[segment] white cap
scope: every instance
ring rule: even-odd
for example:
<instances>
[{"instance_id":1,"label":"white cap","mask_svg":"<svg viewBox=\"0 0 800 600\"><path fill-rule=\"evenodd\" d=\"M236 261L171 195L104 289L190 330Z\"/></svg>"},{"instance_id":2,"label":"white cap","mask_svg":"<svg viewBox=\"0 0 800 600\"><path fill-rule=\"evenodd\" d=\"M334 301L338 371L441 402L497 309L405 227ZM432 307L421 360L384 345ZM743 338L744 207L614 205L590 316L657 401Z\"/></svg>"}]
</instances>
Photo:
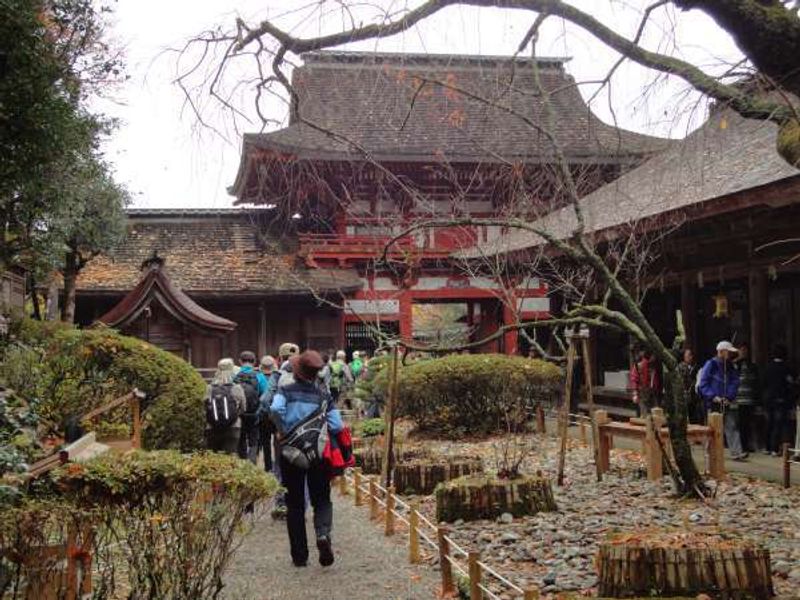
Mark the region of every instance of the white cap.
<instances>
[{"instance_id":1,"label":"white cap","mask_svg":"<svg viewBox=\"0 0 800 600\"><path fill-rule=\"evenodd\" d=\"M738 352L738 349L732 345L732 343L728 341L720 341L715 348L717 352L721 351Z\"/></svg>"}]
</instances>

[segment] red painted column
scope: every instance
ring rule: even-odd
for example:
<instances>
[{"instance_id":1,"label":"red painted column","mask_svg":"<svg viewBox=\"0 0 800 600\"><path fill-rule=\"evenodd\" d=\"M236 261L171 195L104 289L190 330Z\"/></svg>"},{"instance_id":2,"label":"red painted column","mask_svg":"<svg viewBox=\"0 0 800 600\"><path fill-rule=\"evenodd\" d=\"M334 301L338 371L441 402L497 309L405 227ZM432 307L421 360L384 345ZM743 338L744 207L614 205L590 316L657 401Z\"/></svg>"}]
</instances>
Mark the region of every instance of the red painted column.
<instances>
[{"instance_id":1,"label":"red painted column","mask_svg":"<svg viewBox=\"0 0 800 600\"><path fill-rule=\"evenodd\" d=\"M518 329L507 330L503 335L504 347L504 354L517 354L518 340ZM513 324L517 322L516 316L511 307L510 308L505 302L503 305L503 324L504 326Z\"/></svg>"},{"instance_id":2,"label":"red painted column","mask_svg":"<svg viewBox=\"0 0 800 600\"><path fill-rule=\"evenodd\" d=\"M399 308L400 312L399 327L401 340L409 343L413 341L413 319L412 308L413 300L411 296L408 292L405 292L400 295L399 301L400 305Z\"/></svg>"}]
</instances>

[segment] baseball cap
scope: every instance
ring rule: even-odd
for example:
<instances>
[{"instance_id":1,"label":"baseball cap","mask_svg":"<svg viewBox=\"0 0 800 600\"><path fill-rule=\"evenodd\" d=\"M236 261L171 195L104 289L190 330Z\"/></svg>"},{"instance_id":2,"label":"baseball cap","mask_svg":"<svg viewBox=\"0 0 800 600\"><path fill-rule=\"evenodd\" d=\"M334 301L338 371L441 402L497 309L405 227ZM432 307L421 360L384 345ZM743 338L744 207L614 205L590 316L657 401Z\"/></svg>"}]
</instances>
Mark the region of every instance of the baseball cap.
<instances>
[{"instance_id":1,"label":"baseball cap","mask_svg":"<svg viewBox=\"0 0 800 600\"><path fill-rule=\"evenodd\" d=\"M719 342L716 347L716 349L718 352L723 350L731 352L738 352L737 348L733 346L731 342L725 340Z\"/></svg>"}]
</instances>

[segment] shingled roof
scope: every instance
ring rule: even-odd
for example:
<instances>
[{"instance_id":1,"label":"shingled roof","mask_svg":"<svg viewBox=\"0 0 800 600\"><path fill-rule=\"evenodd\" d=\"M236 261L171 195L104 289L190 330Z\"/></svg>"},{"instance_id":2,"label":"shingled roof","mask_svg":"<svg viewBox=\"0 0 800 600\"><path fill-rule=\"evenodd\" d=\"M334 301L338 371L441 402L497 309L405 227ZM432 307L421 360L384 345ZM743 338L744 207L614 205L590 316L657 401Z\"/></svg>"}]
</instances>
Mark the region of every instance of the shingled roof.
<instances>
[{"instance_id":1,"label":"shingled roof","mask_svg":"<svg viewBox=\"0 0 800 600\"><path fill-rule=\"evenodd\" d=\"M664 147L669 141L628 131L605 124L590 111L573 79L564 69L565 59L419 54L324 51L302 54L303 65L294 70L292 80L299 97L300 115L321 127L349 140L345 141L296 120L283 129L268 133L245 135L240 169L233 192L241 186L249 152L255 149L270 150L300 158L336 160L362 158L364 150L375 160L429 161L442 158L452 162L512 160L532 162L552 159L554 146L536 126L549 130L543 98L536 83L534 65L538 63L541 86L548 93L553 115L553 136L571 161L596 163L628 161Z\"/></svg>"},{"instance_id":2,"label":"shingled roof","mask_svg":"<svg viewBox=\"0 0 800 600\"><path fill-rule=\"evenodd\" d=\"M172 316L182 323L200 330L223 333L236 329L236 323L215 314L201 307L173 283L163 268L164 260L155 256L143 264L145 272L138 284L116 305L109 311L97 319L98 322L111 327L122 328L133 322L155 301L159 302Z\"/></svg>"},{"instance_id":3,"label":"shingled roof","mask_svg":"<svg viewBox=\"0 0 800 600\"><path fill-rule=\"evenodd\" d=\"M601 232L649 219L666 219L672 223L695 214L709 214L703 210L712 206L715 214L743 208L741 204L729 201L732 195L790 179L800 180L800 171L789 165L776 151L777 126L770 122L745 119L730 110L721 110L712 114L704 125L683 140L617 179L580 199L587 232ZM569 206L552 212L533 224L557 237L567 237L576 229L576 219L573 207ZM517 230L496 240L491 247L482 249L479 254L512 252L543 244L543 239L533 233ZM747 198L749 203L774 202L774 198L764 193ZM474 249L463 252L461 256L478 256L479 250ZM781 201L800 202L800 198L785 198Z\"/></svg>"},{"instance_id":4,"label":"shingled roof","mask_svg":"<svg viewBox=\"0 0 800 600\"><path fill-rule=\"evenodd\" d=\"M308 269L298 264L296 255L278 238L260 235L254 219L258 211L241 209L187 210L130 210L127 236L115 251L93 259L80 274L77 284L78 292L127 292L138 284L141 276L140 265L155 253L166 260L166 268L172 282L183 291L193 295L246 294L277 295L319 293L356 290L362 286L357 274L349 270Z\"/></svg>"}]
</instances>

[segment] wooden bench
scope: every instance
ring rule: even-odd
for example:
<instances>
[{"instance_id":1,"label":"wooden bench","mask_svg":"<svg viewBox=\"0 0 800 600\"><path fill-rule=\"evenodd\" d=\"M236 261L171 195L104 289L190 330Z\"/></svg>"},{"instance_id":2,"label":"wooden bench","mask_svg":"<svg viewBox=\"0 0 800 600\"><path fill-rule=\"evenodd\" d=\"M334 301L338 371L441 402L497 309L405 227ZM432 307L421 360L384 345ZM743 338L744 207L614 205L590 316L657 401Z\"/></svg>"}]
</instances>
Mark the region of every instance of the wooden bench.
<instances>
[{"instance_id":1,"label":"wooden bench","mask_svg":"<svg viewBox=\"0 0 800 600\"><path fill-rule=\"evenodd\" d=\"M665 426L666 420L662 409L655 408L647 418L633 418L627 423L612 421L605 410L596 410L594 425L597 429L597 436L599 449L598 458L600 471L604 473L610 469L610 451L613 446L613 437L622 437L642 441L647 468L648 479L652 481L659 480L663 475L663 462L662 445L667 453L671 453L669 428ZM708 448L709 456L709 471L712 478L721 480L725 475L722 415L718 413L710 413L708 426L690 424L687 428L687 438L690 443L702 444ZM656 439L656 431L660 437L661 443Z\"/></svg>"}]
</instances>

